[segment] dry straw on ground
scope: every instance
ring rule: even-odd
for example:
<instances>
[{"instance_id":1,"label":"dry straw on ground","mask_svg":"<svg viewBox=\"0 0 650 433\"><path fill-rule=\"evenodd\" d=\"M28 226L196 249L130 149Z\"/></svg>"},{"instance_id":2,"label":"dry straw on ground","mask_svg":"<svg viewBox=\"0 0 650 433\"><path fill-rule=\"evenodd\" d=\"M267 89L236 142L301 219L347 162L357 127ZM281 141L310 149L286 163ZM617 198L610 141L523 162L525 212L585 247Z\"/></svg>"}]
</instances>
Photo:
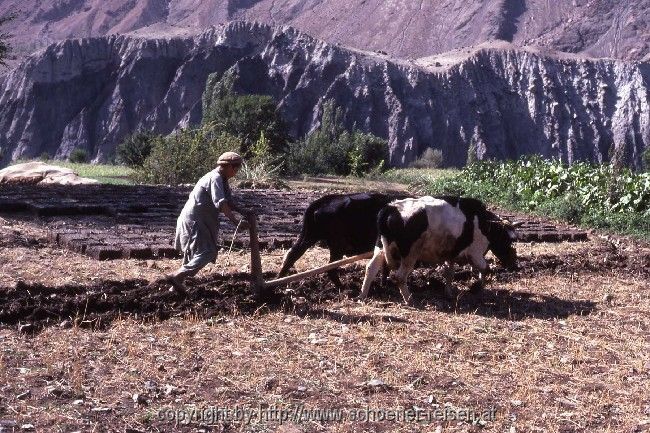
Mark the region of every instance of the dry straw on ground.
<instances>
[{"instance_id":1,"label":"dry straw on ground","mask_svg":"<svg viewBox=\"0 0 650 433\"><path fill-rule=\"evenodd\" d=\"M498 273L482 295L471 295L463 289L457 302L445 301L436 272L419 269L412 279L419 306L404 308L394 287L370 292L374 299L365 305L353 301L364 271L359 265L343 273L345 289L341 294L324 278L289 287L313 302L302 309L297 298L289 307L227 312L207 319L198 311L184 310L166 321L143 321L129 313L98 331L54 324L32 334L19 334L16 324L0 327L0 424L7 432L34 425L37 431L216 431L355 432L362 431L445 432L485 431L510 432L650 432L650 248L625 240L605 240L593 235L590 243L520 245L521 269L517 273ZM176 261L124 261L100 262L40 243L31 246L28 238L39 237L37 226L3 219L0 223L0 291L12 290L18 281L56 286L72 283L86 287L109 279L154 278L178 265ZM287 408L395 409L409 408L483 411L496 408L496 420L483 422L439 421L427 425L408 422L328 422L276 423L185 425L158 418L160 408L231 407L253 408L265 405ZM215 273L246 272L249 258L241 253L230 253L205 271L202 285ZM299 270L325 262L327 254L316 249L298 263ZM265 257L265 271L279 268L281 252Z\"/></svg>"}]
</instances>

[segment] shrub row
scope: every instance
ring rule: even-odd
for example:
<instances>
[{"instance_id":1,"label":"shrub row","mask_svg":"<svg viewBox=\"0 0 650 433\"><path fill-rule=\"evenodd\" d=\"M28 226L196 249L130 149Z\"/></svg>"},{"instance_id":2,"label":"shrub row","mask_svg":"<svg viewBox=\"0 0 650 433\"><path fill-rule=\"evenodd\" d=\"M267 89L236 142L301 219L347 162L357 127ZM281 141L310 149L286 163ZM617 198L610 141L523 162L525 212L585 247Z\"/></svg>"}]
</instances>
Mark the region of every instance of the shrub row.
<instances>
[{"instance_id":1,"label":"shrub row","mask_svg":"<svg viewBox=\"0 0 650 433\"><path fill-rule=\"evenodd\" d=\"M427 194L454 194L478 197L484 200L517 209L534 211L578 224L600 228L613 229L620 232L650 237L650 173L633 173L629 169L608 165L591 165L583 162L568 166L556 161L533 157L514 161L499 162L491 161L478 162L467 167L454 176L433 179L421 185Z\"/></svg>"}]
</instances>

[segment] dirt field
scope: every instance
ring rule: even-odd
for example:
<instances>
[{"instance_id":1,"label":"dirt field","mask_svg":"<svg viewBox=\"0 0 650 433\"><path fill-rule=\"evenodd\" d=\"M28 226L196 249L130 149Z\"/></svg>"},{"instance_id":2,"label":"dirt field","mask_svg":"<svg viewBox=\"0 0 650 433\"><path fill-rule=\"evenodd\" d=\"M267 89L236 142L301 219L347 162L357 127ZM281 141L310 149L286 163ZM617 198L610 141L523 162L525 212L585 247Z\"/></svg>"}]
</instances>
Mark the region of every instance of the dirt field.
<instances>
[{"instance_id":1,"label":"dirt field","mask_svg":"<svg viewBox=\"0 0 650 433\"><path fill-rule=\"evenodd\" d=\"M250 297L247 278L249 257L241 251L226 252L189 284L189 295L183 299L161 284L147 285L179 264L175 259L101 261L48 243L47 228L27 219L0 218L0 431L111 431L122 432L271 431L294 432L334 431L473 432L650 432L650 248L627 239L590 236L588 243L519 243L520 269L511 273L498 267L484 293L473 295L466 290L467 272L457 271L459 298L452 302L444 298L440 274L428 269L416 270L409 283L417 299L414 309L403 306L395 286L373 287L369 303L354 302L363 278L362 264L343 270L344 290L338 291L325 276L284 287L260 303ZM297 264L298 271L327 262L327 251L314 248ZM278 249L265 253L262 264L268 276L279 267L284 250ZM238 421L243 413L249 421Z\"/></svg>"}]
</instances>

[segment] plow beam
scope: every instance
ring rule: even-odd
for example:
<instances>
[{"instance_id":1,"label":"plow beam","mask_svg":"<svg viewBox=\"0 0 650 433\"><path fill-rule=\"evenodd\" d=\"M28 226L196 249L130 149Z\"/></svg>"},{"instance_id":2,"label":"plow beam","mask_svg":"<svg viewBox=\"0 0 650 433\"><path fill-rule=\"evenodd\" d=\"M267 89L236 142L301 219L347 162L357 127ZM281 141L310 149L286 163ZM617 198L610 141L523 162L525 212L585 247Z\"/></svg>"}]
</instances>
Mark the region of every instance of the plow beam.
<instances>
[{"instance_id":1,"label":"plow beam","mask_svg":"<svg viewBox=\"0 0 650 433\"><path fill-rule=\"evenodd\" d=\"M263 275L258 235L257 219L255 215L249 215L248 220L250 231L251 269L251 278L250 283L252 292L258 295L262 294L269 288L302 280L361 260L369 259L373 256L373 252L369 252L332 262L317 268L281 278L264 282Z\"/></svg>"}]
</instances>

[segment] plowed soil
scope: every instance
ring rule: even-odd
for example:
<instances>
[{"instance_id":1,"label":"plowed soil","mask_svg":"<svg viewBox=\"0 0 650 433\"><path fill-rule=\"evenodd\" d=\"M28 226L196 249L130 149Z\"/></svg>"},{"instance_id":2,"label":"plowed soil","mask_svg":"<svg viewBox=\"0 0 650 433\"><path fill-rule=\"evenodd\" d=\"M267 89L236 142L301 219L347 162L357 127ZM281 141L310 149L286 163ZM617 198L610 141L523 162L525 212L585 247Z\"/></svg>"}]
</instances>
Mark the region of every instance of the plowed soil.
<instances>
[{"instance_id":1,"label":"plowed soil","mask_svg":"<svg viewBox=\"0 0 650 433\"><path fill-rule=\"evenodd\" d=\"M0 324L21 326L25 331L34 332L46 326L74 326L104 329L117 319L130 317L139 320L151 321L192 316L205 319L226 315L247 314L264 311L307 312L314 306L339 301L356 296L363 279L363 269L356 267L342 271L343 288L335 288L325 274L266 293L261 299L256 299L250 289L249 274L236 274L189 279L187 295L171 291L168 283L144 280L102 281L93 285L69 285L51 287L41 284L29 284L19 280L13 288L0 288ZM422 305L434 305L446 311L453 306L457 311L472 311L479 314L520 319L525 317L562 318L574 314L588 314L594 309L594 303L547 298L536 299L523 293L514 293L498 289L485 291L479 295L466 294L461 305L446 299L442 296L444 283L434 270L421 268L409 279L409 285ZM603 247L588 253L563 256L545 254L530 258L520 258L520 269L515 271L506 270L493 263L495 282L514 282L521 278L548 275L569 275L579 269L600 272L615 270L650 280L650 254L629 256L611 248ZM399 303L401 299L397 289L389 279L384 286L374 288L373 297ZM461 269L456 272L455 280L467 285L471 276L469 269ZM264 279L271 280L274 274L267 272ZM301 299L296 308L296 299Z\"/></svg>"}]
</instances>

